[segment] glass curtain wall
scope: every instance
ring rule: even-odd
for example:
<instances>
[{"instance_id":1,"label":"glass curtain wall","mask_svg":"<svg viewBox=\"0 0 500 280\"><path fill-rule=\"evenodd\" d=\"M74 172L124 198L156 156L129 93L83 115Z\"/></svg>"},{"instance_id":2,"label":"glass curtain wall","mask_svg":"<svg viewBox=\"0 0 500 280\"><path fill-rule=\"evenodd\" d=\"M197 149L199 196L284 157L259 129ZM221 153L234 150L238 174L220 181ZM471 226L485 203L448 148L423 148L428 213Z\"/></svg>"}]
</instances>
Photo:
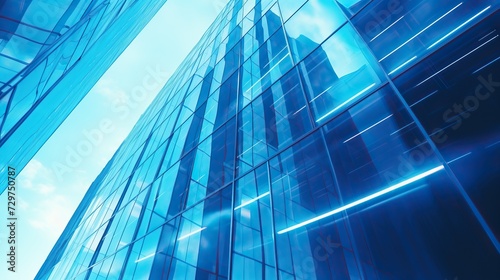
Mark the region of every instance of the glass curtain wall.
<instances>
[{"instance_id":1,"label":"glass curtain wall","mask_svg":"<svg viewBox=\"0 0 500 280\"><path fill-rule=\"evenodd\" d=\"M500 175L500 116L498 111L500 78L499 2L491 0L469 1L389 0L373 1L327 0L233 0L227 6L166 85L93 185L50 256L37 279L266 279L494 279L500 274L500 220L498 203Z\"/></svg>"},{"instance_id":2,"label":"glass curtain wall","mask_svg":"<svg viewBox=\"0 0 500 280\"><path fill-rule=\"evenodd\" d=\"M20 172L32 157L89 91L96 82L166 1L95 0L91 1L71 0L50 1L44 0L5 0L0 3L0 174L7 174L7 165L13 166ZM0 194L6 188L3 184L0 188Z\"/></svg>"}]
</instances>

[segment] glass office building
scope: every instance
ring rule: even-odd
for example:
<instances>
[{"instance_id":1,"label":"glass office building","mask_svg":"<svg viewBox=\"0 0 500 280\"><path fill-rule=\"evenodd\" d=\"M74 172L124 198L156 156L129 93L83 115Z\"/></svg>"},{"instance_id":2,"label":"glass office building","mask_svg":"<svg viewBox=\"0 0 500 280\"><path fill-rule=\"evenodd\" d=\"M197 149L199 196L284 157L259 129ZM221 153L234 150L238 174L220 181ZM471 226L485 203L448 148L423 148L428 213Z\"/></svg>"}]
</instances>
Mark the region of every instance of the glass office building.
<instances>
[{"instance_id":1,"label":"glass office building","mask_svg":"<svg viewBox=\"0 0 500 280\"><path fill-rule=\"evenodd\" d=\"M0 2L0 175L6 174L7 165L14 167L20 171L62 122L119 55L166 1L95 0L91 1L73 0L65 1L25 0L6 0ZM0 193L6 188L2 183Z\"/></svg>"},{"instance_id":2,"label":"glass office building","mask_svg":"<svg viewBox=\"0 0 500 280\"><path fill-rule=\"evenodd\" d=\"M91 187L36 278L41 279L497 279L500 274L500 163L500 37L499 1L365 0L232 0L155 99Z\"/></svg>"}]
</instances>

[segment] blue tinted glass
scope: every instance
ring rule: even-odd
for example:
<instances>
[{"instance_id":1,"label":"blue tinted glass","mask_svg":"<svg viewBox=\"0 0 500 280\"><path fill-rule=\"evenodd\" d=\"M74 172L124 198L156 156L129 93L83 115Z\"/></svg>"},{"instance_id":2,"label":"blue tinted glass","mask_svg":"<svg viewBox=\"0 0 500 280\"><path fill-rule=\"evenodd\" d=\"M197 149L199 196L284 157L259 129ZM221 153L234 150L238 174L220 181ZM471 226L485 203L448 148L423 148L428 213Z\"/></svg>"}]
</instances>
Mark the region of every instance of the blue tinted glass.
<instances>
[{"instance_id":1,"label":"blue tinted glass","mask_svg":"<svg viewBox=\"0 0 500 280\"><path fill-rule=\"evenodd\" d=\"M389 197L375 201L371 205L354 210L349 216L349 220L363 273L369 279L386 278L390 275L389 279L422 279L434 275L448 279L452 279L458 275L467 278L477 278L487 279L496 273L496 264L499 260L498 252L494 249L484 231L472 213L466 201L442 170L410 185L409 189L403 190ZM417 261L415 256L420 256Z\"/></svg>"},{"instance_id":2,"label":"blue tinted glass","mask_svg":"<svg viewBox=\"0 0 500 280\"><path fill-rule=\"evenodd\" d=\"M498 28L500 14L498 11L490 18L473 29L459 37L449 45L420 63L396 79L395 83L440 151L444 159L455 173L457 178L470 196L496 237L500 236L499 212L494 198L499 194L496 182L499 178L500 167L497 163L500 151L500 116L497 108L500 101L498 97L500 75L498 70L500 66L499 54L500 44Z\"/></svg>"},{"instance_id":3,"label":"blue tinted glass","mask_svg":"<svg viewBox=\"0 0 500 280\"><path fill-rule=\"evenodd\" d=\"M337 29L346 22L345 16L335 2L330 0L308 0L285 24L285 29L291 45L294 59L297 61L301 60L314 49L317 47ZM288 4L283 4L280 6L287 5Z\"/></svg>"},{"instance_id":4,"label":"blue tinted glass","mask_svg":"<svg viewBox=\"0 0 500 280\"><path fill-rule=\"evenodd\" d=\"M240 114L240 124L238 142L238 173L243 173L273 155L278 151L298 138L311 129L311 125L304 95L297 71L294 69L282 78L263 94L257 98L248 106L243 109Z\"/></svg>"},{"instance_id":5,"label":"blue tinted glass","mask_svg":"<svg viewBox=\"0 0 500 280\"><path fill-rule=\"evenodd\" d=\"M283 18L284 21L288 20L302 5L308 1L309 0L278 0L278 1Z\"/></svg>"},{"instance_id":6,"label":"blue tinted glass","mask_svg":"<svg viewBox=\"0 0 500 280\"><path fill-rule=\"evenodd\" d=\"M263 165L247 175L238 180L235 186L234 229L234 233L232 276L236 279L265 279L275 277L275 261L272 220L272 215L270 201L270 194L267 165Z\"/></svg>"},{"instance_id":7,"label":"blue tinted glass","mask_svg":"<svg viewBox=\"0 0 500 280\"><path fill-rule=\"evenodd\" d=\"M317 132L291 147L270 161L271 183L276 233L276 240L277 258L279 273L283 278L289 278L295 276L304 279L334 279L338 277L346 277L352 268L352 275L357 275L356 267L347 268L348 264L354 264L353 254L347 251L352 250L352 245L347 236L344 220L334 224L330 220L316 223L313 227L304 226L288 232L289 228L327 212L341 205L339 194L335 178L332 171L327 151L320 133ZM327 226L317 230L318 224ZM340 248L344 246L346 251ZM305 248L304 244L309 244Z\"/></svg>"},{"instance_id":8,"label":"blue tinted glass","mask_svg":"<svg viewBox=\"0 0 500 280\"><path fill-rule=\"evenodd\" d=\"M494 279L500 274L498 193L500 146L498 105L500 16L498 1L468 1L392 0L374 1L328 0L254 1L232 0L161 91L93 185L39 274L50 279L232 279ZM19 113L36 90L36 85L19 83L16 94L9 94L14 88L3 87L0 110ZM29 77L41 88L52 84L50 73L37 70ZM55 54L44 69L60 74L68 64ZM118 14L117 2L111 4L105 15ZM46 129L43 119L33 122L40 131ZM26 157L15 148L12 153L19 158ZM8 100L14 100L16 105L9 108Z\"/></svg>"},{"instance_id":9,"label":"blue tinted glass","mask_svg":"<svg viewBox=\"0 0 500 280\"><path fill-rule=\"evenodd\" d=\"M356 27L383 66L391 76L398 74L454 38L459 34L493 12L492 4L496 2L491 0L467 1L461 2L457 0L435 1L408 1L384 0L382 1L374 1L355 17L353 21Z\"/></svg>"},{"instance_id":10,"label":"blue tinted glass","mask_svg":"<svg viewBox=\"0 0 500 280\"><path fill-rule=\"evenodd\" d=\"M288 47L287 46L283 29L281 28L273 35L242 65L242 85L240 99L240 107L246 105L287 72L292 67L292 63ZM275 19L279 21L279 18ZM259 35L257 34L257 39Z\"/></svg>"},{"instance_id":11,"label":"blue tinted glass","mask_svg":"<svg viewBox=\"0 0 500 280\"><path fill-rule=\"evenodd\" d=\"M84 97L105 71L166 1L146 1L130 6L126 0L114 1L49 1L31 0L29 1L2 1L0 9L0 101L7 102L5 108L0 108L0 155L3 160L0 164L0 173L4 171L7 163L22 169Z\"/></svg>"},{"instance_id":12,"label":"blue tinted glass","mask_svg":"<svg viewBox=\"0 0 500 280\"><path fill-rule=\"evenodd\" d=\"M346 203L358 200L391 186L412 178L437 167L443 168L436 157L434 152L390 87L386 86L330 122L324 127L325 135L333 164L337 173L342 197Z\"/></svg>"},{"instance_id":13,"label":"blue tinted glass","mask_svg":"<svg viewBox=\"0 0 500 280\"><path fill-rule=\"evenodd\" d=\"M374 59L350 25L346 25L326 41L322 46L317 49L302 62L300 64L300 69L304 78L306 91L307 91L311 108L315 122L319 124L324 122L339 113L354 102L358 100L363 96L375 90L377 86L384 82L380 71Z\"/></svg>"},{"instance_id":14,"label":"blue tinted glass","mask_svg":"<svg viewBox=\"0 0 500 280\"><path fill-rule=\"evenodd\" d=\"M353 15L360 11L364 6L370 2L372 1L368 0L337 0L337 1L341 7L342 8L343 8L347 15Z\"/></svg>"},{"instance_id":15,"label":"blue tinted glass","mask_svg":"<svg viewBox=\"0 0 500 280\"><path fill-rule=\"evenodd\" d=\"M207 273L213 277L219 275L227 277L229 256L229 237L231 205L231 197L232 191L230 186L208 198L204 201L183 213L181 217L175 219L164 226L157 256L160 267L165 265L161 262L168 261L173 263L165 273L174 279L194 279L196 275L201 275ZM155 270L153 265L153 270L158 278L162 273L162 269Z\"/></svg>"}]
</instances>

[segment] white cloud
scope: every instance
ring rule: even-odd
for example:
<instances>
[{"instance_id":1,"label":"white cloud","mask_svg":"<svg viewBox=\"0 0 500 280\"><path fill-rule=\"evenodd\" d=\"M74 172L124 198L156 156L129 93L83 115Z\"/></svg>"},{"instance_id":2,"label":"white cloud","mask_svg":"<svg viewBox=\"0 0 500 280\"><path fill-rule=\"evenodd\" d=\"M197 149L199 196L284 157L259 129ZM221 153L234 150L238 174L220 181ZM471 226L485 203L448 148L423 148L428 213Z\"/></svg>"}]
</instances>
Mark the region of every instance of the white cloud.
<instances>
[{"instance_id":1,"label":"white cloud","mask_svg":"<svg viewBox=\"0 0 500 280\"><path fill-rule=\"evenodd\" d=\"M106 98L110 101L114 102L127 103L129 100L128 94L122 89L115 84L113 80L106 79L102 79L94 86L93 91L94 91L98 94Z\"/></svg>"},{"instance_id":2,"label":"white cloud","mask_svg":"<svg viewBox=\"0 0 500 280\"><path fill-rule=\"evenodd\" d=\"M56 190L55 184L54 175L51 169L47 168L43 163L33 158L27 165L19 175L18 179L20 188L31 191L44 196L51 194Z\"/></svg>"},{"instance_id":3,"label":"white cloud","mask_svg":"<svg viewBox=\"0 0 500 280\"><path fill-rule=\"evenodd\" d=\"M48 198L39 202L39 203L31 212L31 216L28 220L29 224L34 228L39 230L53 237L58 237L64 228L72 213L68 211L70 204L68 200L65 196L61 195L55 195Z\"/></svg>"},{"instance_id":4,"label":"white cloud","mask_svg":"<svg viewBox=\"0 0 500 280\"><path fill-rule=\"evenodd\" d=\"M38 192L44 195L46 195L54 192L55 188L53 185L43 184L39 184L36 189Z\"/></svg>"},{"instance_id":5,"label":"white cloud","mask_svg":"<svg viewBox=\"0 0 500 280\"><path fill-rule=\"evenodd\" d=\"M27 201L20 197L17 198L17 199L19 203L19 209L22 211L27 210L30 206L30 205Z\"/></svg>"},{"instance_id":6,"label":"white cloud","mask_svg":"<svg viewBox=\"0 0 500 280\"><path fill-rule=\"evenodd\" d=\"M25 177L26 179L30 179L34 178L43 167L42 163L39 161L35 159L33 159L28 163L21 173L20 177L21 176Z\"/></svg>"}]
</instances>

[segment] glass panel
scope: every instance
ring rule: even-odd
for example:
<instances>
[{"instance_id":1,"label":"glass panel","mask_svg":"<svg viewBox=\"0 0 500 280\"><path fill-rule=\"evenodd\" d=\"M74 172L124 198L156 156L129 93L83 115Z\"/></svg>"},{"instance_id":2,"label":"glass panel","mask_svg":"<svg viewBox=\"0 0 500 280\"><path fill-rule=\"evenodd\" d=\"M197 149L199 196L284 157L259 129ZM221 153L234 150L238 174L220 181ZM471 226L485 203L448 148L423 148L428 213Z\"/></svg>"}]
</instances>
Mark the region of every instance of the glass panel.
<instances>
[{"instance_id":1,"label":"glass panel","mask_svg":"<svg viewBox=\"0 0 500 280\"><path fill-rule=\"evenodd\" d=\"M237 182L235 187L233 245L233 253L232 276L235 279L271 279L275 278L274 243L273 238L272 215L270 203L270 194L267 165L265 164L255 170L242 178Z\"/></svg>"},{"instance_id":2,"label":"glass panel","mask_svg":"<svg viewBox=\"0 0 500 280\"><path fill-rule=\"evenodd\" d=\"M350 25L346 25L326 41L321 47L316 50L301 63L299 68L304 78L306 91L307 91L312 112L316 123L322 123L339 113L350 105L377 88L385 80L375 60L359 37Z\"/></svg>"},{"instance_id":3,"label":"glass panel","mask_svg":"<svg viewBox=\"0 0 500 280\"><path fill-rule=\"evenodd\" d=\"M250 59L245 62L242 67L242 90L240 96L240 108L246 105L283 75L292 67L292 63L288 47L287 46L285 36L281 27L276 33L260 47L258 51L253 54Z\"/></svg>"},{"instance_id":4,"label":"glass panel","mask_svg":"<svg viewBox=\"0 0 500 280\"><path fill-rule=\"evenodd\" d=\"M308 1L309 0L278 0L279 4L283 18L284 21L288 20L302 5Z\"/></svg>"},{"instance_id":5,"label":"glass panel","mask_svg":"<svg viewBox=\"0 0 500 280\"><path fill-rule=\"evenodd\" d=\"M154 262L151 272L151 279L214 279L218 276L227 277L228 269L231 211L231 197L232 193L231 185L213 195L163 226L158 250L154 257Z\"/></svg>"},{"instance_id":6,"label":"glass panel","mask_svg":"<svg viewBox=\"0 0 500 280\"><path fill-rule=\"evenodd\" d=\"M455 186L450 181L444 172L440 171L412 184L410 188L386 198L375 201L370 205L353 210L349 218L363 273L367 279L489 279L498 272L497 264L500 260L500 256L491 243L482 228Z\"/></svg>"},{"instance_id":7,"label":"glass panel","mask_svg":"<svg viewBox=\"0 0 500 280\"><path fill-rule=\"evenodd\" d=\"M396 79L395 83L452 170L484 218L493 235L500 239L500 215L496 198L500 196L498 185L500 178L500 166L498 162L500 155L500 113L498 109L500 98L498 94L500 86L500 58L499 54L500 44L499 32L500 12L498 12L471 30L467 32Z\"/></svg>"},{"instance_id":8,"label":"glass panel","mask_svg":"<svg viewBox=\"0 0 500 280\"><path fill-rule=\"evenodd\" d=\"M398 74L448 42L493 12L494 5L499 3L494 0L460 1L456 0L434 1L422 0L418 1L402 0L383 0L381 1L374 1L354 18L353 23L390 76Z\"/></svg>"},{"instance_id":9,"label":"glass panel","mask_svg":"<svg viewBox=\"0 0 500 280\"><path fill-rule=\"evenodd\" d=\"M335 2L331 0L308 0L285 24L285 28L289 38L289 42L292 48L292 53L296 62L300 61L327 38L337 29L346 22L345 16Z\"/></svg>"},{"instance_id":10,"label":"glass panel","mask_svg":"<svg viewBox=\"0 0 500 280\"><path fill-rule=\"evenodd\" d=\"M413 180L422 174L431 170L433 174L443 168L432 149L390 87L386 86L324 126L325 136L341 190L342 198L345 203L356 201L374 193L384 190L388 187L409 180Z\"/></svg>"},{"instance_id":11,"label":"glass panel","mask_svg":"<svg viewBox=\"0 0 500 280\"><path fill-rule=\"evenodd\" d=\"M299 223L311 219L332 209L340 206L340 199L335 178L331 168L329 157L320 132L317 132L301 141L274 158L270 162L271 183L275 222L277 258L279 273L283 279L346 279L350 273L355 278L360 276L355 265L348 268L353 262L352 245L347 235L345 221L340 220L335 224L330 220L317 223L312 227L301 227L290 232L290 227L295 227Z\"/></svg>"},{"instance_id":12,"label":"glass panel","mask_svg":"<svg viewBox=\"0 0 500 280\"><path fill-rule=\"evenodd\" d=\"M345 11L347 15L353 15L360 11L364 6L370 2L372 2L369 0L337 0L337 1L341 7ZM399 0L393 0L393 2L397 2Z\"/></svg>"},{"instance_id":13,"label":"glass panel","mask_svg":"<svg viewBox=\"0 0 500 280\"><path fill-rule=\"evenodd\" d=\"M238 173L243 173L274 154L281 149L303 135L312 128L307 109L304 95L297 71L294 69L283 77L262 95L257 98L248 106L244 108L240 114L239 124L238 157Z\"/></svg>"}]
</instances>

